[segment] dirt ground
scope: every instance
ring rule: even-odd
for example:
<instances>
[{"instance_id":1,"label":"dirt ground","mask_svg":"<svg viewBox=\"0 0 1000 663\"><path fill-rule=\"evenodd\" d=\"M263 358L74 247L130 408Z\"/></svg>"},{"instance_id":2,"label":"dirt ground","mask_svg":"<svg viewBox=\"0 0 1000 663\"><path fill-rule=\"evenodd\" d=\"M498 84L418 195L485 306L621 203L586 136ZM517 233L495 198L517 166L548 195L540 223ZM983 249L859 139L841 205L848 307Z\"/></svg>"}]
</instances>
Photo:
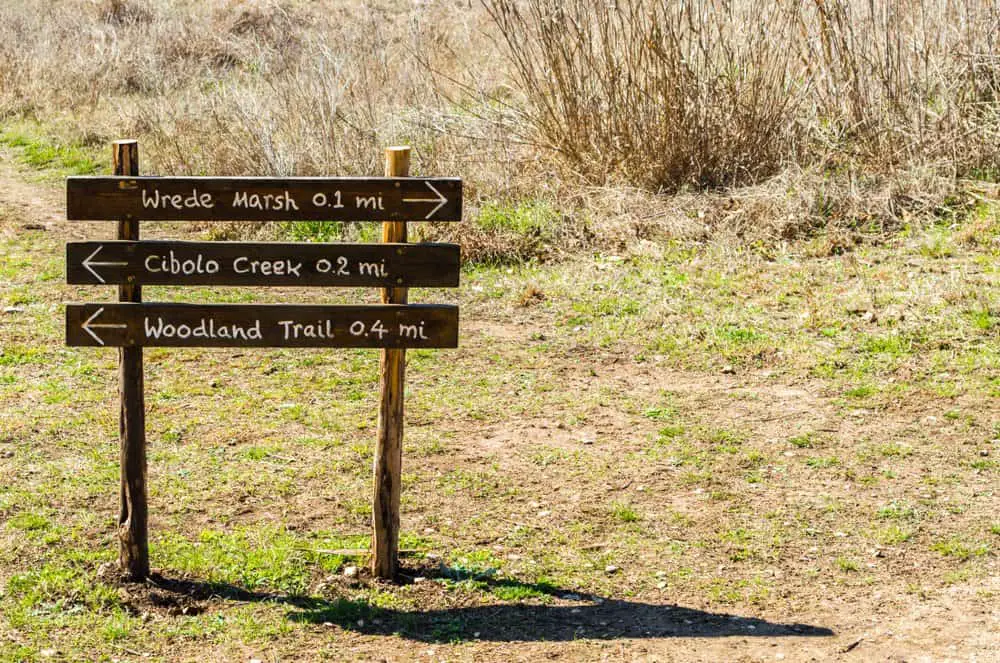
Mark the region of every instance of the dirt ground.
<instances>
[{"instance_id":1,"label":"dirt ground","mask_svg":"<svg viewBox=\"0 0 1000 663\"><path fill-rule=\"evenodd\" d=\"M994 461L1000 401L976 391L941 395L918 389L890 402L852 404L836 380L770 364L697 370L654 358L639 361L628 339L606 345L565 339L570 303L522 306L518 296L539 274L473 276L457 297L463 308L461 349L411 366L403 530L421 538L397 588L310 562L299 590L211 575L153 548L157 574L146 585L119 584L108 564L116 496L113 354L62 348L61 303L110 296L64 285L62 275L39 282L41 267L59 263L66 240L110 237L110 224L66 222L61 183L37 179L0 152L0 244L24 267L4 273L0 342L5 350L37 344L52 362L98 361L96 380L83 403L47 398L41 384L64 376L49 363L7 363L0 389L0 468L2 533L0 651L11 660L40 660L915 661L1000 661L1000 575L997 571L997 474ZM152 495L151 530L170 533L177 549L211 532L275 523L301 537L318 530L365 534L368 456L352 459L350 448L291 443L324 427L322 396L280 382L264 368L344 379L330 388L339 398L347 393L351 370L333 353L313 356L319 368L298 365L292 352L148 352L152 481L171 486ZM58 589L35 604L13 579L62 563L77 570L87 587L102 585L112 598L57 619L37 606L62 605ZM265 448L260 480L214 481L218 467L196 459L218 448L251 457L250 448ZM373 433L372 397L367 394L336 434L364 445ZM904 537L884 533L894 505L906 503L918 514ZM53 543L38 542L43 528L17 526L32 508L56 523ZM90 472L103 471L90 489L60 490L68 471ZM143 236L202 237L205 230L158 225ZM260 394L249 406L213 393L229 385ZM81 432L74 420L82 410L97 411L100 434ZM107 631L111 616L125 624L123 637L90 635ZM290 475L296 487L277 492L265 484ZM320 298L324 295L286 290L267 297ZM483 299L476 288L507 291L495 301ZM300 401L311 408L299 419L286 416ZM232 620L255 620L255 628L218 626ZM340 518L351 491L360 505ZM168 433L180 422L189 427L171 443ZM267 408L276 397L287 406L279 416Z\"/></svg>"}]
</instances>

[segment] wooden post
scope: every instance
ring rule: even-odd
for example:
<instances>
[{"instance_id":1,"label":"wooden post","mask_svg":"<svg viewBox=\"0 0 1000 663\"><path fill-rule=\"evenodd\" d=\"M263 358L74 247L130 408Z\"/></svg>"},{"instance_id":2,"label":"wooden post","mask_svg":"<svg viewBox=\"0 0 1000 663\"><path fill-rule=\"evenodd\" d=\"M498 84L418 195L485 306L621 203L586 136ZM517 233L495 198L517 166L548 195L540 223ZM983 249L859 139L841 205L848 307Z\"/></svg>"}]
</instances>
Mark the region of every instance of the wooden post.
<instances>
[{"instance_id":1,"label":"wooden post","mask_svg":"<svg viewBox=\"0 0 1000 663\"><path fill-rule=\"evenodd\" d=\"M376 578L395 580L398 564L399 514L400 505L405 373L405 349L385 349L381 351L380 368L380 403L374 464L373 509L373 533L371 571ZM409 171L410 147L390 147L385 150L385 177L408 177ZM407 242L407 227L405 222L384 222L382 242ZM407 304L407 288L383 288L381 298L383 303Z\"/></svg>"},{"instance_id":2,"label":"wooden post","mask_svg":"<svg viewBox=\"0 0 1000 663\"><path fill-rule=\"evenodd\" d=\"M132 581L144 580L149 574L147 507L144 394L142 346L119 348L120 433L120 512L118 522L118 535L120 543L119 562L122 571ZM113 143L114 174L118 176L139 176L138 145L135 140L124 140ZM129 216L118 219L117 240L139 240L139 220ZM141 302L141 287L133 282L119 285L119 302Z\"/></svg>"}]
</instances>

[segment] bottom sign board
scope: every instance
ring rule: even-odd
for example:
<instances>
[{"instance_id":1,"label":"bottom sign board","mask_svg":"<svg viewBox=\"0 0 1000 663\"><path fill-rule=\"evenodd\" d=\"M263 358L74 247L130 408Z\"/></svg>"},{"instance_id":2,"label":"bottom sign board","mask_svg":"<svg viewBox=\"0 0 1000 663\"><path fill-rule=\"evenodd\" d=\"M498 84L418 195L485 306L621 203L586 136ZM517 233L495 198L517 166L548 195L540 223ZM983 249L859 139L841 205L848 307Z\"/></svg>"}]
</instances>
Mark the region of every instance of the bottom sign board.
<instances>
[{"instance_id":1,"label":"bottom sign board","mask_svg":"<svg viewBox=\"0 0 1000 663\"><path fill-rule=\"evenodd\" d=\"M68 346L257 347L432 348L455 348L458 343L458 306L448 305L306 305L267 304L257 305L145 303L127 303L103 304L67 304L66 311L66 337Z\"/></svg>"}]
</instances>

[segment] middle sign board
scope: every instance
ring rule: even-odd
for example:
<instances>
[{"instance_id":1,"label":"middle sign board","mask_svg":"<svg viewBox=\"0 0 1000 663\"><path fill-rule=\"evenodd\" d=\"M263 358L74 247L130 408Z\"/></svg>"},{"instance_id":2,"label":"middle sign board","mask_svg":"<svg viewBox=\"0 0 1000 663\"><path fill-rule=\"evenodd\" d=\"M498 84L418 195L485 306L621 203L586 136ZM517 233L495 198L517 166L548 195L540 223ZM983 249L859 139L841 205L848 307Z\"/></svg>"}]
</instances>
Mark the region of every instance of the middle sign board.
<instances>
[{"instance_id":1,"label":"middle sign board","mask_svg":"<svg viewBox=\"0 0 1000 663\"><path fill-rule=\"evenodd\" d=\"M453 244L391 244L285 243L151 241L89 241L67 243L67 283L83 285L133 283L142 285L297 286L453 287L459 284L460 248Z\"/></svg>"}]
</instances>

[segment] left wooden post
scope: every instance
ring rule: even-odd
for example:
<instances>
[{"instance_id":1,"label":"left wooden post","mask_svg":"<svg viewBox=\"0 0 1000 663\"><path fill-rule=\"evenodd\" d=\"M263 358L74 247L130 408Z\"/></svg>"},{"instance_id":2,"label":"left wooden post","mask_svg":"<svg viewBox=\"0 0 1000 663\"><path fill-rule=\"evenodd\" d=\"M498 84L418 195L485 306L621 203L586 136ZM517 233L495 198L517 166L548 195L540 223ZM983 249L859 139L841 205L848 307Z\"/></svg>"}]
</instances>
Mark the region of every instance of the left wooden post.
<instances>
[{"instance_id":1,"label":"left wooden post","mask_svg":"<svg viewBox=\"0 0 1000 663\"><path fill-rule=\"evenodd\" d=\"M149 575L147 485L143 366L143 352L141 346L119 348L120 435L120 510L118 522L119 562L122 572L132 581L144 580ZM138 144L136 140L124 140L113 143L114 176L139 176ZM139 241L139 220L129 215L118 219L117 240ZM141 302L141 287L132 281L119 285L119 302Z\"/></svg>"}]
</instances>

